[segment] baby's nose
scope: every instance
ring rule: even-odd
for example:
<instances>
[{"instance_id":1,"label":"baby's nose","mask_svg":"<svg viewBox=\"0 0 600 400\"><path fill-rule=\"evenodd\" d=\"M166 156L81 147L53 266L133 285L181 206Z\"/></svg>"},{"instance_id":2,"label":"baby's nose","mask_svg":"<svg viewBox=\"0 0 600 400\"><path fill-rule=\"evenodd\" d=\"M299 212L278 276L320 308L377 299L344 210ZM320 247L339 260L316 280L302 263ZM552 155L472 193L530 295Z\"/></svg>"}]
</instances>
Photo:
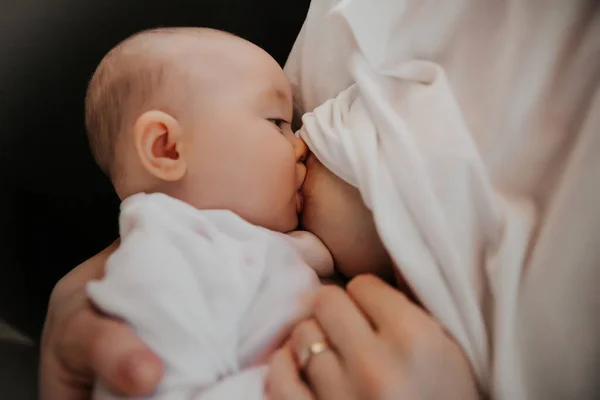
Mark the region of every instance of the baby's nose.
<instances>
[{"instance_id":1,"label":"baby's nose","mask_svg":"<svg viewBox=\"0 0 600 400\"><path fill-rule=\"evenodd\" d=\"M296 136L294 143L296 161L304 163L306 160L308 153L308 148L304 141Z\"/></svg>"}]
</instances>

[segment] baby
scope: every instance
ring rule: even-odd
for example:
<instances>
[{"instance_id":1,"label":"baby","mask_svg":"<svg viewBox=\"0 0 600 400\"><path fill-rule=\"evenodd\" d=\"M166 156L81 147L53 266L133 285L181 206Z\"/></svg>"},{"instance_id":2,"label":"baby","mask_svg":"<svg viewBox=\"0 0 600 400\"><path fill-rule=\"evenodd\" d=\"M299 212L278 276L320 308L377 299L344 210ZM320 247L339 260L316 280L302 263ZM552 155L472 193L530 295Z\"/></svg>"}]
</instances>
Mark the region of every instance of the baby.
<instances>
[{"instance_id":1,"label":"baby","mask_svg":"<svg viewBox=\"0 0 600 400\"><path fill-rule=\"evenodd\" d=\"M306 176L307 146L291 131L292 99L290 86L279 64L261 49L234 35L208 29L180 28L146 31L129 38L106 55L91 80L86 101L87 132L95 159L111 180L122 202L120 220L121 246L108 260L104 279L88 284L88 296L101 311L126 321L166 365L165 377L152 398L263 398L264 360L282 341L295 322L309 314L311 293L318 285L317 274L323 278L333 273L333 259L325 246L309 232L294 232L304 203L300 189ZM98 384L95 399L119 398Z\"/></svg>"}]
</instances>

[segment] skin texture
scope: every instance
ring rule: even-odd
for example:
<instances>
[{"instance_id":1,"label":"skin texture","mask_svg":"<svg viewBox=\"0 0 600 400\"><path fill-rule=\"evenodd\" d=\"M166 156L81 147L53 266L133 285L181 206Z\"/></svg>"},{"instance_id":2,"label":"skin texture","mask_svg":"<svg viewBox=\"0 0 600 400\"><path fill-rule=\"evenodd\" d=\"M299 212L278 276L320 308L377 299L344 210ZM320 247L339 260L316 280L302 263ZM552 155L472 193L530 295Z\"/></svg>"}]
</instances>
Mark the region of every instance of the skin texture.
<instances>
[{"instance_id":1,"label":"skin texture","mask_svg":"<svg viewBox=\"0 0 600 400\"><path fill-rule=\"evenodd\" d=\"M271 360L267 384L270 400L367 399L474 399L479 397L467 360L458 345L448 337L439 323L400 291L381 280L394 281L394 267L377 234L371 214L361 200L360 193L324 167L312 154L307 160L308 173L303 189L305 196L305 207L300 220L304 228L314 233L328 246L335 260L337 270L352 279L345 290L334 286L326 286L317 295L312 318L299 324L292 333L289 342L275 353ZM303 371L297 361L301 353L312 344L321 340L329 342L332 349L313 358Z\"/></svg>"},{"instance_id":2,"label":"skin texture","mask_svg":"<svg viewBox=\"0 0 600 400\"><path fill-rule=\"evenodd\" d=\"M236 36L208 29L183 28L137 35L119 46L120 51L109 53L111 70L119 71L136 63L148 63L162 71L160 82L146 90L149 99L127 113L117 141L113 184L122 199L139 192L159 192L168 194L200 209L227 209L233 211L249 222L280 232L289 232L297 227L298 192L306 175L305 159L307 147L291 130L292 108L291 87L282 70L275 60L262 49ZM112 78L106 72L102 83L107 86Z\"/></svg>"},{"instance_id":3,"label":"skin texture","mask_svg":"<svg viewBox=\"0 0 600 400\"><path fill-rule=\"evenodd\" d=\"M291 87L279 65L263 50L230 34L216 40L205 39L208 53L215 64L215 73L210 76L189 77L193 85L198 79L198 87L203 89L203 93L193 97L192 104L181 118L183 130L193 133L182 139L180 153L187 166L187 173L174 191L177 197L201 209L222 208L232 210L251 223L282 232L292 231L297 225L297 194L306 174L306 168L302 162L306 152L306 146L291 131L292 105Z\"/></svg>"},{"instance_id":4,"label":"skin texture","mask_svg":"<svg viewBox=\"0 0 600 400\"><path fill-rule=\"evenodd\" d=\"M300 323L292 333L290 341L273 355L266 384L270 400L289 400L338 399L343 400L452 399L463 400L479 398L479 394L473 382L467 360L456 343L448 339L443 329L437 322L397 290L371 275L362 275L350 281L346 292L335 286L324 287L317 296L313 318ZM296 360L301 353L313 343L324 340L329 343L329 350L312 357L301 371Z\"/></svg>"},{"instance_id":5,"label":"skin texture","mask_svg":"<svg viewBox=\"0 0 600 400\"><path fill-rule=\"evenodd\" d=\"M118 247L117 241L105 250L78 266L58 282L51 296L41 344L40 375L40 399L74 400L91 398L92 383L97 375L108 382L116 392L132 395L142 395L150 393L162 375L162 364L132 332L122 323L108 318L98 313L86 298L84 286L89 280L102 278L104 271L104 264L109 255Z\"/></svg>"},{"instance_id":6,"label":"skin texture","mask_svg":"<svg viewBox=\"0 0 600 400\"><path fill-rule=\"evenodd\" d=\"M350 281L346 291L328 286L317 295L314 318L300 324L293 332L289 343L273 355L268 383L271 399L394 399L398 398L463 399L478 398L476 387L464 354L452 339L447 336L437 321L399 292L373 276L361 275ZM162 364L124 324L111 320L95 311L85 298L84 284L103 275L103 263L118 244L114 245L77 267L57 284L51 297L41 349L40 388L41 398L66 400L89 399L92 382L97 376L116 392L131 396L146 396L159 382L162 372ZM368 224L369 213L354 192L313 158L309 158L305 185L306 201L302 222L313 230L328 245L346 273L356 275L377 270L388 271L367 258L372 256L385 265L390 261L376 250L378 238L372 224ZM311 361L305 382L296 363L296 354L301 348L324 337L332 341L337 351L321 355ZM342 198L343 215L335 217L336 201L331 200ZM360 256L362 264L352 261L354 256ZM357 234L353 229L365 229ZM323 195L318 194L322 184Z\"/></svg>"},{"instance_id":7,"label":"skin texture","mask_svg":"<svg viewBox=\"0 0 600 400\"><path fill-rule=\"evenodd\" d=\"M304 180L305 206L300 218L303 227L317 235L329 248L339 271L349 277L359 276L350 282L347 292L340 288L326 287L318 295L313 318L298 325L287 344L274 356L268 383L271 397L277 399L329 399L446 398L469 399L475 394L474 384L463 354L434 319L380 279L358 274L373 273L389 281L393 280L393 265L378 237L371 215L362 202L359 193L325 168L313 157L308 158L306 180L303 162L307 149L293 134L290 127L292 104L289 86L279 66L261 50L246 42L218 36L216 44L203 43L193 47L215 55L213 69L205 64L201 69L211 72L210 79L189 76L189 84L198 89L189 93L210 93L190 112L167 112L159 108L140 110L121 152L137 156L122 159L120 167L128 170L127 179L120 179L115 185L121 198L135 191L161 190L201 208L229 208L253 223L284 232L295 228L298 222L296 192ZM124 324L101 315L85 297L85 283L103 277L105 260L118 247L116 243L67 274L55 287L51 297L41 345L40 392L42 400L66 400L89 399L93 382L98 378L119 395L147 396L159 382L163 371L161 362ZM294 354L308 344L326 336L337 349L313 360L306 372L308 384L301 380Z\"/></svg>"},{"instance_id":8,"label":"skin texture","mask_svg":"<svg viewBox=\"0 0 600 400\"><path fill-rule=\"evenodd\" d=\"M365 273L372 273L388 281L393 281L395 268L389 256L380 240L371 214L362 201L360 194L357 189L346 183L323 166L315 156L311 154L307 159L306 164L309 172L306 178L303 188L304 198L304 209L301 215L301 227L313 233L320 238L332 254L337 271L349 278Z\"/></svg>"}]
</instances>

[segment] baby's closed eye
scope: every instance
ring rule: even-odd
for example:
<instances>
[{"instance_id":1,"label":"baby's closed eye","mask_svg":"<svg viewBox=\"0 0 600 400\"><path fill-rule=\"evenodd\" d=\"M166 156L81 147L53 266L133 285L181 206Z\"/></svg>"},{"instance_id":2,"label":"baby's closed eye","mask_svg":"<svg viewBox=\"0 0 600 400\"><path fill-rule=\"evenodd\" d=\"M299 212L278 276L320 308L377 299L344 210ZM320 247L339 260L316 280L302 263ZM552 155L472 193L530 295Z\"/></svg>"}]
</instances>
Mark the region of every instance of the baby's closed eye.
<instances>
[{"instance_id":1,"label":"baby's closed eye","mask_svg":"<svg viewBox=\"0 0 600 400\"><path fill-rule=\"evenodd\" d=\"M275 125L278 129L282 130L285 125L285 124L289 124L288 122L283 119L279 118L272 118L268 119L268 121Z\"/></svg>"}]
</instances>

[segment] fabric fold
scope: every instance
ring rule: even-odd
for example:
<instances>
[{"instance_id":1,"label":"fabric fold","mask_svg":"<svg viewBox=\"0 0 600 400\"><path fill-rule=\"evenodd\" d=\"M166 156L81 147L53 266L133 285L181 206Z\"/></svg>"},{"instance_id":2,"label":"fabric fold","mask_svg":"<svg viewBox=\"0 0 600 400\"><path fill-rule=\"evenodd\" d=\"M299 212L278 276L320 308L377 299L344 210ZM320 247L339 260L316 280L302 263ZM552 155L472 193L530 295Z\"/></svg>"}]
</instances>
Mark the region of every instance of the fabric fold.
<instances>
[{"instance_id":1,"label":"fabric fold","mask_svg":"<svg viewBox=\"0 0 600 400\"><path fill-rule=\"evenodd\" d=\"M155 400L200 399L217 398L239 398L263 400L265 358L285 339L296 322L310 314L310 297L319 284L316 274L305 262L287 236L250 224L232 212L224 210L199 210L181 201L162 194L141 194L131 196L122 203L120 221L121 245L108 259L104 278L88 283L87 292L90 300L106 314L124 320L140 338L164 363L165 373L155 393L147 398ZM93 397L97 400L119 399L99 385Z\"/></svg>"},{"instance_id":2,"label":"fabric fold","mask_svg":"<svg viewBox=\"0 0 600 400\"><path fill-rule=\"evenodd\" d=\"M399 64L397 69L387 69L385 74L378 73L358 49L350 58L349 70L356 83L336 97L304 116L300 135L320 161L337 175L360 190L363 200L373 213L377 228L382 240L398 267L427 309L435 314L463 347L473 366L481 386L486 386L491 374L491 346L494 340L495 321L510 325L515 311L515 302L504 303L505 298L516 298L520 273L534 220L532 207L518 199L507 199L495 191L441 67L428 61L410 61Z\"/></svg>"}]
</instances>

